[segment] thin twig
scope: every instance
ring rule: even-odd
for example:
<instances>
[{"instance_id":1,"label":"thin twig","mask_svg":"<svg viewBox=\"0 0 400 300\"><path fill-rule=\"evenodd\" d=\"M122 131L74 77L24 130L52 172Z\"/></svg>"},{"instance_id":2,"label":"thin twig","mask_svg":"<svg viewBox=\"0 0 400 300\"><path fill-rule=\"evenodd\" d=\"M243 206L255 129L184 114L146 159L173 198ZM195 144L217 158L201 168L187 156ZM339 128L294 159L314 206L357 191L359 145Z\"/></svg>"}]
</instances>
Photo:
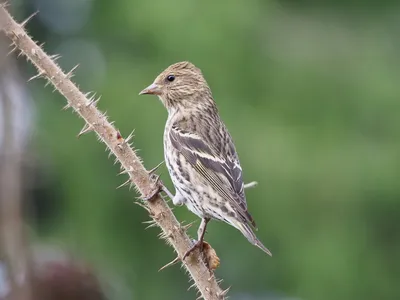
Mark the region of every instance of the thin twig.
<instances>
[{"instance_id":1,"label":"thin twig","mask_svg":"<svg viewBox=\"0 0 400 300\"><path fill-rule=\"evenodd\" d=\"M130 180L135 186L142 197L150 196L155 189L155 185L139 157L126 141L121 136L119 132L108 120L107 116L98 110L95 105L96 99L88 99L71 80L72 73L64 73L60 68L28 35L22 26L15 22L4 6L0 4L0 27L11 40L13 45L35 65L39 74L50 82L67 100L67 108L71 107L85 122L85 128L91 128L114 155L129 176ZM191 240L182 228L166 202L158 194L144 204L150 215L162 230L167 242L172 246L181 258L191 245ZM225 299L226 292L220 288L214 276L210 276L210 271L197 250L195 253L183 262L184 265L194 281L203 298L209 300Z\"/></svg>"},{"instance_id":2,"label":"thin twig","mask_svg":"<svg viewBox=\"0 0 400 300\"><path fill-rule=\"evenodd\" d=\"M7 277L11 289L7 299L20 300L28 300L32 299L31 277L31 268L29 251L27 240L26 229L24 225L22 203L22 195L23 187L21 170L24 156L24 149L19 140L21 132L17 129L17 125L22 126L15 117L22 111L15 111L15 103L24 102L25 99L20 99L21 93L11 93L12 88L20 88L11 58L4 58L0 63L0 121L2 132L2 138L0 141L0 249L0 255L4 255L4 261L7 266ZM3 43L6 38L1 33L0 38L0 55L8 52Z\"/></svg>"}]
</instances>

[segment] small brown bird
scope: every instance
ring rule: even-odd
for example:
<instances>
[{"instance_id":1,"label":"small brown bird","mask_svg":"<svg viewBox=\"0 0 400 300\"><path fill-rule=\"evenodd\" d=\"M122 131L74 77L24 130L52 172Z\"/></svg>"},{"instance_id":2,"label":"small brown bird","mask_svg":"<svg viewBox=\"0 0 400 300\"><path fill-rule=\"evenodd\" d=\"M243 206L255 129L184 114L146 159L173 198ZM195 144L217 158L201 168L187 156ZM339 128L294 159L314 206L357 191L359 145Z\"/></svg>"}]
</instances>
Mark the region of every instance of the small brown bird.
<instances>
[{"instance_id":1,"label":"small brown bird","mask_svg":"<svg viewBox=\"0 0 400 300\"><path fill-rule=\"evenodd\" d=\"M170 66L159 75L152 84L140 92L140 95L145 94L157 95L168 111L168 118L164 133L164 154L167 167L177 193L172 199L174 205L186 204L187 208L200 217L202 221L198 230L198 242L184 254L184 258L188 255L197 247L202 247L206 226L210 219L215 219L224 221L238 229L251 243L270 255L272 254L257 238L252 229L256 227L255 221L248 211L244 190L244 185L242 177L242 169L231 137L220 117L210 89L202 74L201 70L189 62L180 62Z\"/></svg>"}]
</instances>

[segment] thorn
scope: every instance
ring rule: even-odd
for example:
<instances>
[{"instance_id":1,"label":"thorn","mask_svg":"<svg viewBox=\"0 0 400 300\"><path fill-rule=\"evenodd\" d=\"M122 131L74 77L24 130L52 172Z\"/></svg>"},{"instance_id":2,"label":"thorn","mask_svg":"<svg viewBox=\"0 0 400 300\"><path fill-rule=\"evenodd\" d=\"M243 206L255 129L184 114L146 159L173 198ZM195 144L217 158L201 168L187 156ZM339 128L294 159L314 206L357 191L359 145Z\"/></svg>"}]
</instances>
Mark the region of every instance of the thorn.
<instances>
[{"instance_id":1,"label":"thorn","mask_svg":"<svg viewBox=\"0 0 400 300\"><path fill-rule=\"evenodd\" d=\"M131 181L130 177L128 180L116 188L117 189L118 189L127 185L131 182Z\"/></svg>"},{"instance_id":2,"label":"thorn","mask_svg":"<svg viewBox=\"0 0 400 300\"><path fill-rule=\"evenodd\" d=\"M155 222L151 224L146 227L145 230L155 227L157 227L157 223Z\"/></svg>"},{"instance_id":3,"label":"thorn","mask_svg":"<svg viewBox=\"0 0 400 300\"><path fill-rule=\"evenodd\" d=\"M162 267L157 271L159 272L175 264L180 261L180 259L178 255L176 258Z\"/></svg>"},{"instance_id":4,"label":"thorn","mask_svg":"<svg viewBox=\"0 0 400 300\"><path fill-rule=\"evenodd\" d=\"M151 210L145 205L140 202L133 202L136 204L140 206L146 210L149 212L147 213L151 213Z\"/></svg>"},{"instance_id":5,"label":"thorn","mask_svg":"<svg viewBox=\"0 0 400 300\"><path fill-rule=\"evenodd\" d=\"M40 71L39 73L35 75L30 78L29 78L27 82L29 82L35 79L42 77L45 73L44 71Z\"/></svg>"},{"instance_id":6,"label":"thorn","mask_svg":"<svg viewBox=\"0 0 400 300\"><path fill-rule=\"evenodd\" d=\"M37 11L32 14L19 25L23 28L24 28L29 21L39 12Z\"/></svg>"},{"instance_id":7,"label":"thorn","mask_svg":"<svg viewBox=\"0 0 400 300\"><path fill-rule=\"evenodd\" d=\"M204 299L202 295L200 295L200 296L195 299L197 300Z\"/></svg>"},{"instance_id":8,"label":"thorn","mask_svg":"<svg viewBox=\"0 0 400 300\"><path fill-rule=\"evenodd\" d=\"M21 57L23 54L22 49L19 54L18 53L17 58Z\"/></svg>"},{"instance_id":9,"label":"thorn","mask_svg":"<svg viewBox=\"0 0 400 300\"><path fill-rule=\"evenodd\" d=\"M53 54L55 55L51 55L49 56L51 60L52 59L54 62L61 58L61 55L57 54Z\"/></svg>"},{"instance_id":10,"label":"thorn","mask_svg":"<svg viewBox=\"0 0 400 300\"><path fill-rule=\"evenodd\" d=\"M124 169L124 170L117 174L119 176L120 175L129 173L133 171L133 167L132 169L131 165L128 169Z\"/></svg>"},{"instance_id":11,"label":"thorn","mask_svg":"<svg viewBox=\"0 0 400 300\"><path fill-rule=\"evenodd\" d=\"M91 98L95 96L95 93L92 91L90 91L86 93L83 95L87 98ZM92 96L90 95L93 94Z\"/></svg>"},{"instance_id":12,"label":"thorn","mask_svg":"<svg viewBox=\"0 0 400 300\"><path fill-rule=\"evenodd\" d=\"M46 88L49 84L52 84L52 81L50 80L54 80L54 76L50 76L52 77L48 78L48 80L45 85Z\"/></svg>"},{"instance_id":13,"label":"thorn","mask_svg":"<svg viewBox=\"0 0 400 300\"><path fill-rule=\"evenodd\" d=\"M102 115L102 116L105 120L106 122L108 118L107 115L107 111L105 111Z\"/></svg>"},{"instance_id":14,"label":"thorn","mask_svg":"<svg viewBox=\"0 0 400 300\"><path fill-rule=\"evenodd\" d=\"M133 130L124 141L125 144L129 144L128 143L133 137L134 135L134 131L136 130Z\"/></svg>"},{"instance_id":15,"label":"thorn","mask_svg":"<svg viewBox=\"0 0 400 300\"><path fill-rule=\"evenodd\" d=\"M150 228L158 226L157 225L157 224L155 220L148 220L150 221L145 221L142 223L146 224L150 224L144 229L146 230Z\"/></svg>"},{"instance_id":16,"label":"thorn","mask_svg":"<svg viewBox=\"0 0 400 300\"><path fill-rule=\"evenodd\" d=\"M62 109L62 110L66 110L70 108L71 107L70 103L67 103Z\"/></svg>"},{"instance_id":17,"label":"thorn","mask_svg":"<svg viewBox=\"0 0 400 300\"><path fill-rule=\"evenodd\" d=\"M77 136L77 138L78 138L82 135L87 133L91 131L93 131L93 126L89 124L85 123L84 127L81 130Z\"/></svg>"},{"instance_id":18,"label":"thorn","mask_svg":"<svg viewBox=\"0 0 400 300\"><path fill-rule=\"evenodd\" d=\"M152 219L153 220L144 221L141 223L146 224L152 224L156 221Z\"/></svg>"},{"instance_id":19,"label":"thorn","mask_svg":"<svg viewBox=\"0 0 400 300\"><path fill-rule=\"evenodd\" d=\"M90 96L90 97L86 95L92 93L90 92L86 94L85 93L85 97L86 97L90 100L88 101L93 101L95 99L95 95Z\"/></svg>"},{"instance_id":20,"label":"thorn","mask_svg":"<svg viewBox=\"0 0 400 300\"><path fill-rule=\"evenodd\" d=\"M187 290L188 291L192 288L196 286L196 283L193 283L192 286L191 284Z\"/></svg>"},{"instance_id":21,"label":"thorn","mask_svg":"<svg viewBox=\"0 0 400 300\"><path fill-rule=\"evenodd\" d=\"M39 45L40 49L41 47L42 49L45 44L45 42L44 42Z\"/></svg>"},{"instance_id":22,"label":"thorn","mask_svg":"<svg viewBox=\"0 0 400 300\"><path fill-rule=\"evenodd\" d=\"M65 78L69 79L73 77L74 76L73 72L79 67L79 64L78 64L72 68L65 76Z\"/></svg>"},{"instance_id":23,"label":"thorn","mask_svg":"<svg viewBox=\"0 0 400 300\"><path fill-rule=\"evenodd\" d=\"M0 9L1 7L4 8L11 6L9 5L11 4L7 1L1 4L0 5Z\"/></svg>"},{"instance_id":24,"label":"thorn","mask_svg":"<svg viewBox=\"0 0 400 300\"><path fill-rule=\"evenodd\" d=\"M163 163L164 165L164 161L161 162L153 168L147 171L147 172L149 175L154 173Z\"/></svg>"},{"instance_id":25,"label":"thorn","mask_svg":"<svg viewBox=\"0 0 400 300\"><path fill-rule=\"evenodd\" d=\"M191 222L185 225L181 225L180 227L182 231L186 232L194 223L194 222L195 221Z\"/></svg>"},{"instance_id":26,"label":"thorn","mask_svg":"<svg viewBox=\"0 0 400 300\"><path fill-rule=\"evenodd\" d=\"M223 299L226 294L227 294L230 289L230 287L228 287L228 288L222 291L217 293L217 296L221 298L219 299Z\"/></svg>"},{"instance_id":27,"label":"thorn","mask_svg":"<svg viewBox=\"0 0 400 300\"><path fill-rule=\"evenodd\" d=\"M251 188L253 188L257 186L258 184L258 182L254 181L252 182L250 182L246 184L244 184L244 189Z\"/></svg>"},{"instance_id":28,"label":"thorn","mask_svg":"<svg viewBox=\"0 0 400 300\"><path fill-rule=\"evenodd\" d=\"M171 231L170 230L167 234L163 232L162 231L159 235L159 238L164 239L168 239L172 237L173 236L173 232Z\"/></svg>"},{"instance_id":29,"label":"thorn","mask_svg":"<svg viewBox=\"0 0 400 300\"><path fill-rule=\"evenodd\" d=\"M96 100L95 96L92 96L89 100L89 101L86 105L86 107L88 107L92 105L95 106L97 106L97 103L100 101L101 97L100 95Z\"/></svg>"},{"instance_id":30,"label":"thorn","mask_svg":"<svg viewBox=\"0 0 400 300\"><path fill-rule=\"evenodd\" d=\"M6 56L8 56L12 54L17 48L16 44L7 54Z\"/></svg>"}]
</instances>

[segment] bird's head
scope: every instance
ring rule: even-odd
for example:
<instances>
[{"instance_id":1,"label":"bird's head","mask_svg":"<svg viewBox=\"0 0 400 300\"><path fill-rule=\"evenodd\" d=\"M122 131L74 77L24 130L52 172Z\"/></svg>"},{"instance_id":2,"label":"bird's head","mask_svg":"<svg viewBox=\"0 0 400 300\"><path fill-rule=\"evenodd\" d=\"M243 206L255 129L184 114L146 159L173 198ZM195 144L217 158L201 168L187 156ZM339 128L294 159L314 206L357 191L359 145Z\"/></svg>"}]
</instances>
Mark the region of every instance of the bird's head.
<instances>
[{"instance_id":1,"label":"bird's head","mask_svg":"<svg viewBox=\"0 0 400 300\"><path fill-rule=\"evenodd\" d=\"M188 61L176 63L170 66L157 76L153 83L139 93L139 95L147 94L156 95L158 96L168 111L176 109L188 109L196 107L203 104L210 104L214 105L210 89L202 74L201 70Z\"/></svg>"}]
</instances>

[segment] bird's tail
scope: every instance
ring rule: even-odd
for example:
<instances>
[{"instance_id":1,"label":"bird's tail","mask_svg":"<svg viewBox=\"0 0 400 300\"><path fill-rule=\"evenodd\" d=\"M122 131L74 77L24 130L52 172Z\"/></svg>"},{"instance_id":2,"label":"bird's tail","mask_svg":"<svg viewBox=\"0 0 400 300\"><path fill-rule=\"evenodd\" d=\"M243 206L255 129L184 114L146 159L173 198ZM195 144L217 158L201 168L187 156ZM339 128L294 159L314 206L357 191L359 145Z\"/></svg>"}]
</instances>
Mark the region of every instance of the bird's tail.
<instances>
[{"instance_id":1,"label":"bird's tail","mask_svg":"<svg viewBox=\"0 0 400 300\"><path fill-rule=\"evenodd\" d=\"M233 225L247 238L249 242L256 246L269 255L272 256L272 254L262 243L256 236L251 228L249 224L243 223L236 220L235 220Z\"/></svg>"}]
</instances>

